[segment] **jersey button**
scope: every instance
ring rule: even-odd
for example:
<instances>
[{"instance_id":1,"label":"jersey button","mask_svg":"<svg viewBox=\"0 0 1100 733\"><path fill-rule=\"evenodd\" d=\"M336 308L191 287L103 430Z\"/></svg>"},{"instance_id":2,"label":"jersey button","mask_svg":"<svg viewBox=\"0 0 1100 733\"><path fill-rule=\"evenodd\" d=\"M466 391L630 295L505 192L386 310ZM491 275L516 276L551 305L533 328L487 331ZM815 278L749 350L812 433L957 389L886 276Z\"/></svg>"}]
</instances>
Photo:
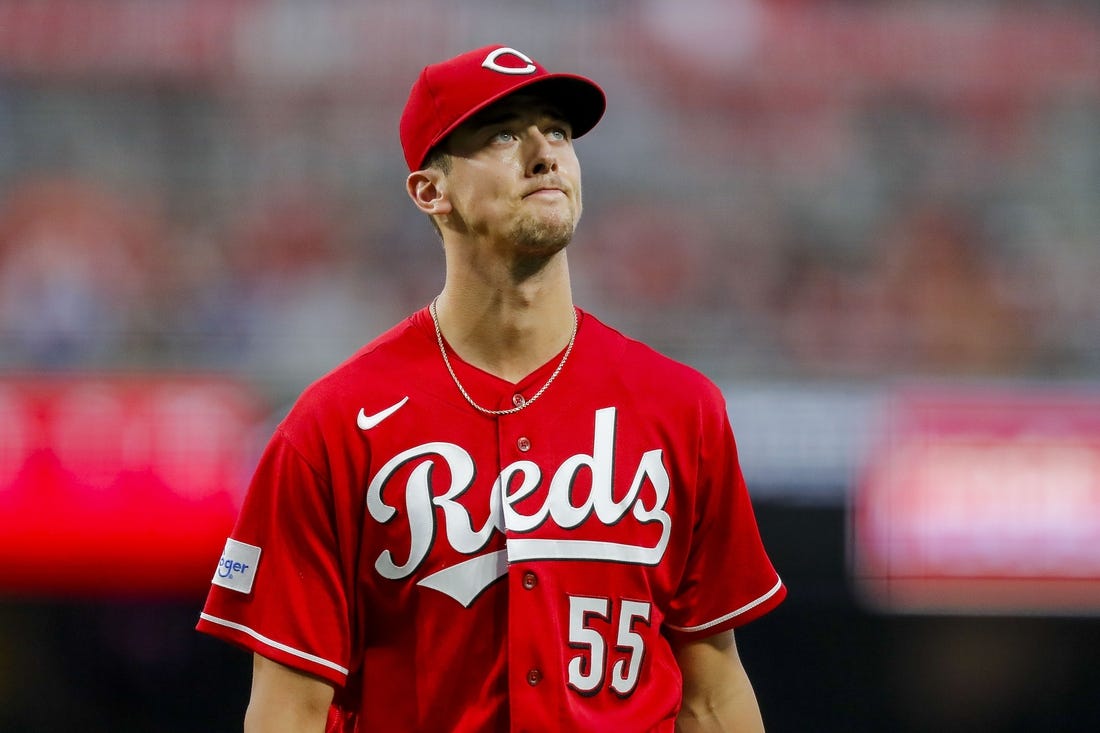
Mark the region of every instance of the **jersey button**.
<instances>
[{"instance_id":1,"label":"jersey button","mask_svg":"<svg viewBox=\"0 0 1100 733\"><path fill-rule=\"evenodd\" d=\"M530 669L527 674L527 681L529 685L534 686L538 685L541 681L542 677L542 671L536 668Z\"/></svg>"},{"instance_id":2,"label":"jersey button","mask_svg":"<svg viewBox=\"0 0 1100 733\"><path fill-rule=\"evenodd\" d=\"M526 452L530 450L531 446L531 442L528 438L524 437L520 437L517 441L517 445L518 449L522 452Z\"/></svg>"},{"instance_id":3,"label":"jersey button","mask_svg":"<svg viewBox=\"0 0 1100 733\"><path fill-rule=\"evenodd\" d=\"M514 406L518 408L523 407L526 403L526 401L522 394L517 393L513 395L512 401Z\"/></svg>"},{"instance_id":4,"label":"jersey button","mask_svg":"<svg viewBox=\"0 0 1100 733\"><path fill-rule=\"evenodd\" d=\"M532 590L537 586L538 582L536 574L529 571L524 574L522 582L523 587L527 590Z\"/></svg>"}]
</instances>

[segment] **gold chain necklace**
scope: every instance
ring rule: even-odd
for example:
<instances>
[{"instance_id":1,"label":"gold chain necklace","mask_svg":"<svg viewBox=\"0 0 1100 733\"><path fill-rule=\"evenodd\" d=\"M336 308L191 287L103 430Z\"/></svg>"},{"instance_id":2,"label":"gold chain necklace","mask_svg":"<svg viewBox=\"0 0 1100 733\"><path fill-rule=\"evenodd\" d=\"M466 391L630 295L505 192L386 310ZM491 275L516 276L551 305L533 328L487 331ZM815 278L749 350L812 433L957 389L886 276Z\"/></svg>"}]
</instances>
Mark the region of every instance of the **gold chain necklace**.
<instances>
[{"instance_id":1,"label":"gold chain necklace","mask_svg":"<svg viewBox=\"0 0 1100 733\"><path fill-rule=\"evenodd\" d=\"M573 348L578 329L578 317L575 307L572 332L569 342L561 359L554 371L543 385L530 399L523 402L515 407L503 410L494 410L483 407L473 400L461 383L448 357L440 327L436 307L436 299L433 299L429 309L433 323L437 341L445 366L461 394L469 404L477 410L485 414L499 416L514 414L534 403L547 389L560 373L569 357Z\"/></svg>"}]
</instances>

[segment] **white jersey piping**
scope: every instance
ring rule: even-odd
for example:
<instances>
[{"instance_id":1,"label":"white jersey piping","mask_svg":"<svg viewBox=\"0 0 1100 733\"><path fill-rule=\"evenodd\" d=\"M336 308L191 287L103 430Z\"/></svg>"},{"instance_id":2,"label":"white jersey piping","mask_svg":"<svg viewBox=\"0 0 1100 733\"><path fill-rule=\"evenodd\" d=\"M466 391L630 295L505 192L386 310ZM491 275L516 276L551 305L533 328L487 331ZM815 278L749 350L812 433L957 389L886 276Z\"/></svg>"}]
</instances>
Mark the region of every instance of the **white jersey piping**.
<instances>
[{"instance_id":1,"label":"white jersey piping","mask_svg":"<svg viewBox=\"0 0 1100 733\"><path fill-rule=\"evenodd\" d=\"M777 578L777 583L767 592L758 598L734 611L721 617L697 626L681 627L669 624L669 627L677 631L690 633L704 630L721 624L729 620L745 613L765 602L779 591L782 586L782 580Z\"/></svg>"},{"instance_id":2,"label":"white jersey piping","mask_svg":"<svg viewBox=\"0 0 1100 733\"><path fill-rule=\"evenodd\" d=\"M268 638L252 629L246 626L210 615L206 613L200 613L200 618L206 621L242 632L266 645L308 661L321 665L339 672L345 675L349 675L349 670L335 663L314 655L291 647Z\"/></svg>"}]
</instances>

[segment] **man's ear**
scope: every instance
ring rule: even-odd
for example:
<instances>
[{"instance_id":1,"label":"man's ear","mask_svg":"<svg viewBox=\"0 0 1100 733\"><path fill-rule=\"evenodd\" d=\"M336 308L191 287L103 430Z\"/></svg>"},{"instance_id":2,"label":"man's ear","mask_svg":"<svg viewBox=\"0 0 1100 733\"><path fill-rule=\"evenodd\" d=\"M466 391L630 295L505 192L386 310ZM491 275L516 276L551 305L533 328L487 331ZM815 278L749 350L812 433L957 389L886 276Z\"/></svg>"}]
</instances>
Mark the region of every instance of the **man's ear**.
<instances>
[{"instance_id":1,"label":"man's ear","mask_svg":"<svg viewBox=\"0 0 1100 733\"><path fill-rule=\"evenodd\" d=\"M451 205L446 193L446 182L442 172L434 168L427 168L410 173L406 181L407 192L416 207L424 213L430 216L443 215L450 213Z\"/></svg>"}]
</instances>

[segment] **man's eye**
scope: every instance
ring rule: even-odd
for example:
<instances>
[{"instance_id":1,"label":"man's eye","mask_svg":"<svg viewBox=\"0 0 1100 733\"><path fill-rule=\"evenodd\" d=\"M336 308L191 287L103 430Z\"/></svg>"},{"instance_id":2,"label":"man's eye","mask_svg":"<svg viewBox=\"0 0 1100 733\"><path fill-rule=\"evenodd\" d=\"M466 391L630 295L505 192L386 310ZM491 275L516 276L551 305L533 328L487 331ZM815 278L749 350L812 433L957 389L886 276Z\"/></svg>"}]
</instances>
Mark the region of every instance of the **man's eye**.
<instances>
[{"instance_id":1,"label":"man's eye","mask_svg":"<svg viewBox=\"0 0 1100 733\"><path fill-rule=\"evenodd\" d=\"M567 141L569 138L569 130L559 127L557 128L552 128L546 133L548 138L557 141Z\"/></svg>"},{"instance_id":2,"label":"man's eye","mask_svg":"<svg viewBox=\"0 0 1100 733\"><path fill-rule=\"evenodd\" d=\"M492 140L498 142L512 142L515 138L514 133L509 130L501 130L493 134Z\"/></svg>"}]
</instances>

